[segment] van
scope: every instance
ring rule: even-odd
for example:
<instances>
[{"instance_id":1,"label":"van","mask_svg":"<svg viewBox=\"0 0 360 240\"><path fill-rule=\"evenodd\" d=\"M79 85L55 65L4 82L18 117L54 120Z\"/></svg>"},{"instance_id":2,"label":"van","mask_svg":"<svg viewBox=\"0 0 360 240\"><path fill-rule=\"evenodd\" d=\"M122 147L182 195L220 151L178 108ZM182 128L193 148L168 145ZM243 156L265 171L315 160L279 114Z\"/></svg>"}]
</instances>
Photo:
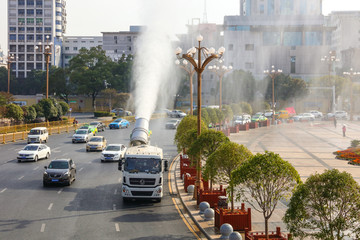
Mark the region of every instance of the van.
<instances>
[{"instance_id":1,"label":"van","mask_svg":"<svg viewBox=\"0 0 360 240\"><path fill-rule=\"evenodd\" d=\"M32 129L31 129L29 133L28 134L27 143L37 143L48 142L48 138L49 136L48 131L46 127L37 127Z\"/></svg>"}]
</instances>

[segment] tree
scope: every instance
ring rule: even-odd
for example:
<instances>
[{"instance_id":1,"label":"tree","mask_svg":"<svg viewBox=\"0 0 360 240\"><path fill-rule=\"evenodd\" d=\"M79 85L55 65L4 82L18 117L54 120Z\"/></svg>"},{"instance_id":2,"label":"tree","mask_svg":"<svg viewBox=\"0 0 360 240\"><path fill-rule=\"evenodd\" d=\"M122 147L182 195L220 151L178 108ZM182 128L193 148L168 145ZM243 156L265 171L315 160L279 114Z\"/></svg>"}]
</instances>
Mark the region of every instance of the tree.
<instances>
[{"instance_id":1,"label":"tree","mask_svg":"<svg viewBox=\"0 0 360 240\"><path fill-rule=\"evenodd\" d=\"M57 118L58 116L58 110L55 106L52 100L50 99L43 99L37 104L38 106L38 108L40 108L44 116L46 121L51 120L49 119ZM37 111L38 113L38 110Z\"/></svg>"},{"instance_id":2,"label":"tree","mask_svg":"<svg viewBox=\"0 0 360 240\"><path fill-rule=\"evenodd\" d=\"M219 109L215 108L214 110L215 110L217 118L218 118L220 124L224 121L225 117L224 113Z\"/></svg>"},{"instance_id":3,"label":"tree","mask_svg":"<svg viewBox=\"0 0 360 240\"><path fill-rule=\"evenodd\" d=\"M25 122L29 123L34 121L35 120L37 115L36 112L35 108L32 106L23 106L22 109L23 109L23 113Z\"/></svg>"},{"instance_id":4,"label":"tree","mask_svg":"<svg viewBox=\"0 0 360 240\"><path fill-rule=\"evenodd\" d=\"M55 95L60 97L59 98L63 100L67 103L69 103L69 97L70 95L75 93L75 91L76 87L74 83L69 81L68 76L67 70L62 68L54 67L56 66L51 66L49 73L49 92L52 94L57 94Z\"/></svg>"},{"instance_id":5,"label":"tree","mask_svg":"<svg viewBox=\"0 0 360 240\"><path fill-rule=\"evenodd\" d=\"M184 117L177 128L174 140L175 143L179 152L184 149L188 149L191 145L188 141L189 134L191 134L191 131L197 130L197 117L188 115L189 116ZM207 128L204 122L202 120L201 122L201 131L205 131Z\"/></svg>"},{"instance_id":6,"label":"tree","mask_svg":"<svg viewBox=\"0 0 360 240\"><path fill-rule=\"evenodd\" d=\"M245 102L240 102L239 104L242 110L242 113L246 113L247 114L252 115L253 110L252 109L251 105L249 103Z\"/></svg>"},{"instance_id":7,"label":"tree","mask_svg":"<svg viewBox=\"0 0 360 240\"><path fill-rule=\"evenodd\" d=\"M90 50L83 48L79 50L79 54L77 55L69 61L70 78L71 82L77 85L77 90L78 94L86 94L92 97L92 104L95 110L96 108L96 98L101 90L106 88L105 87L104 81L112 78L111 67L111 59L105 55L105 51L99 46L97 47L92 47Z\"/></svg>"},{"instance_id":8,"label":"tree","mask_svg":"<svg viewBox=\"0 0 360 240\"><path fill-rule=\"evenodd\" d=\"M279 155L272 152L266 152L263 154L257 154L242 164L239 168L234 171L233 176L235 185L239 185L239 191L238 198L242 197L247 202L256 210L263 214L265 222L265 227L266 239L268 239L268 221L280 200L286 198L297 185L297 184L301 183L300 176L293 166L288 162L282 159Z\"/></svg>"},{"instance_id":9,"label":"tree","mask_svg":"<svg viewBox=\"0 0 360 240\"><path fill-rule=\"evenodd\" d=\"M0 91L6 92L7 90L8 76L8 72L7 68L3 67L0 67Z\"/></svg>"},{"instance_id":10,"label":"tree","mask_svg":"<svg viewBox=\"0 0 360 240\"><path fill-rule=\"evenodd\" d=\"M10 93L4 92L0 92L0 105L4 105L12 103L15 99L14 96Z\"/></svg>"},{"instance_id":11,"label":"tree","mask_svg":"<svg viewBox=\"0 0 360 240\"><path fill-rule=\"evenodd\" d=\"M219 120L216 113L215 109L211 108L208 108L207 110L209 117L209 119L212 124L213 125L217 125L215 124L219 123Z\"/></svg>"},{"instance_id":12,"label":"tree","mask_svg":"<svg viewBox=\"0 0 360 240\"><path fill-rule=\"evenodd\" d=\"M205 169L209 172L210 171L215 176L215 180L220 183L225 183L229 185L230 190L230 194L231 210L234 211L234 184L233 171L238 168L247 160L253 155L244 145L240 145L236 143L228 141L220 145L215 152L210 155L206 163ZM217 172L212 172L215 170Z\"/></svg>"},{"instance_id":13,"label":"tree","mask_svg":"<svg viewBox=\"0 0 360 240\"><path fill-rule=\"evenodd\" d=\"M120 92L126 92L126 93L130 92L131 80L132 76L133 56L131 55L126 56L124 53L121 57L117 62L113 62L110 64L111 68L112 77L106 80L112 85L110 86Z\"/></svg>"},{"instance_id":14,"label":"tree","mask_svg":"<svg viewBox=\"0 0 360 240\"><path fill-rule=\"evenodd\" d=\"M221 107L223 107L222 111L223 111L225 119L228 119L226 120L231 121L233 118L234 114L231 107L228 105L224 105Z\"/></svg>"},{"instance_id":15,"label":"tree","mask_svg":"<svg viewBox=\"0 0 360 240\"><path fill-rule=\"evenodd\" d=\"M226 142L231 141L225 135L224 133L220 131L211 130L207 130L202 132L198 138L193 142L189 150L188 149L188 154L192 156L197 157L201 154L202 159L207 159L211 154L215 152L220 145ZM216 170L212 166L208 166L205 171L204 178L210 180L210 188L212 191L212 184L215 176Z\"/></svg>"},{"instance_id":16,"label":"tree","mask_svg":"<svg viewBox=\"0 0 360 240\"><path fill-rule=\"evenodd\" d=\"M60 101L58 104L60 105L62 110L62 114L65 115L67 114L70 108L69 106L66 102Z\"/></svg>"},{"instance_id":17,"label":"tree","mask_svg":"<svg viewBox=\"0 0 360 240\"><path fill-rule=\"evenodd\" d=\"M209 109L206 108L202 108L201 111L201 116L202 122L203 120L207 127L208 126L209 126L211 122L209 115L207 110ZM196 109L193 111L193 115L196 116L197 116L197 109Z\"/></svg>"},{"instance_id":18,"label":"tree","mask_svg":"<svg viewBox=\"0 0 360 240\"><path fill-rule=\"evenodd\" d=\"M23 111L21 107L17 105L12 103L13 104L10 104L6 105L5 113L5 117L8 118L9 118L15 121L21 121L23 118Z\"/></svg>"},{"instance_id":19,"label":"tree","mask_svg":"<svg viewBox=\"0 0 360 240\"><path fill-rule=\"evenodd\" d=\"M284 217L284 221L292 234L301 238L310 237L317 239L340 240L348 236L352 239L360 239L360 186L349 173L340 171L336 169L328 170L321 174L316 173L308 178L305 183L299 186L290 200L289 207Z\"/></svg>"},{"instance_id":20,"label":"tree","mask_svg":"<svg viewBox=\"0 0 360 240\"><path fill-rule=\"evenodd\" d=\"M230 105L230 106L232 110L234 115L239 115L243 112L242 111L240 104L233 103L231 104Z\"/></svg>"}]
</instances>

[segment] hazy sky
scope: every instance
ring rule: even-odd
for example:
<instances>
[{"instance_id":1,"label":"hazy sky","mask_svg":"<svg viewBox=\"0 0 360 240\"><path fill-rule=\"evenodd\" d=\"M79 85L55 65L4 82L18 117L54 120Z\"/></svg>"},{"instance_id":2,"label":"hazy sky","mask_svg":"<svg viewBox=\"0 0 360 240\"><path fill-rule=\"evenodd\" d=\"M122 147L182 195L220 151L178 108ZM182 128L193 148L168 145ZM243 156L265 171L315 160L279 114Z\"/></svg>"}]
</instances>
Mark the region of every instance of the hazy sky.
<instances>
[{"instance_id":1,"label":"hazy sky","mask_svg":"<svg viewBox=\"0 0 360 240\"><path fill-rule=\"evenodd\" d=\"M100 0L67 0L67 30L66 35L71 36L102 36L101 32L118 31L128 31L130 25L145 25L151 15L165 13L165 21L170 17L176 32L185 32L185 24L190 23L192 18L203 18L204 14L204 0ZM240 0L207 0L207 19L209 23L215 23L222 24L224 15L239 15L239 4ZM323 0L323 14L326 15L332 11L351 10L356 10L360 11L360 0ZM0 0L0 45L3 50L7 50L7 4L8 0ZM153 3L154 10L150 12L143 6L150 2ZM161 1L164 1L171 4L164 7Z\"/></svg>"}]
</instances>

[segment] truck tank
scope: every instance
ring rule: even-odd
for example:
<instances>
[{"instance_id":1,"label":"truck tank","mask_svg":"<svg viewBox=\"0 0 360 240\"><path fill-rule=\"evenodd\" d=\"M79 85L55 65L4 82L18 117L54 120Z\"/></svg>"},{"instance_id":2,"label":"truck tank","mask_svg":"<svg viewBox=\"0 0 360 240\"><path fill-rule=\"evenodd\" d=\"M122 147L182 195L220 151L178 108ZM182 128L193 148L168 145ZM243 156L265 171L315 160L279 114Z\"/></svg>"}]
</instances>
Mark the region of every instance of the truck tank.
<instances>
[{"instance_id":1,"label":"truck tank","mask_svg":"<svg viewBox=\"0 0 360 240\"><path fill-rule=\"evenodd\" d=\"M138 118L137 120L136 118L135 126L130 136L130 146L146 145L149 144L150 137L149 132L149 120L145 118Z\"/></svg>"}]
</instances>

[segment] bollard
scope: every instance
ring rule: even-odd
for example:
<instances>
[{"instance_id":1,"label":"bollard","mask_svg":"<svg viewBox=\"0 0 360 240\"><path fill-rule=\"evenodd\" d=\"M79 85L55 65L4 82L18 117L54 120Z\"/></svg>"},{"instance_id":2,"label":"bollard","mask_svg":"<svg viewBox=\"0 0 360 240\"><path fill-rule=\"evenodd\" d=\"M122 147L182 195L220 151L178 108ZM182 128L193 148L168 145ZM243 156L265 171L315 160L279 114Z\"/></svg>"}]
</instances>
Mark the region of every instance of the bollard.
<instances>
[{"instance_id":1,"label":"bollard","mask_svg":"<svg viewBox=\"0 0 360 240\"><path fill-rule=\"evenodd\" d=\"M15 142L15 131L13 134L13 140L11 141Z\"/></svg>"},{"instance_id":2,"label":"bollard","mask_svg":"<svg viewBox=\"0 0 360 240\"><path fill-rule=\"evenodd\" d=\"M204 212L205 221L212 221L214 218L214 214L215 216L214 210L211 208L207 208Z\"/></svg>"},{"instance_id":3,"label":"bollard","mask_svg":"<svg viewBox=\"0 0 360 240\"><path fill-rule=\"evenodd\" d=\"M3 134L3 144L6 144L5 138L5 134Z\"/></svg>"},{"instance_id":4,"label":"bollard","mask_svg":"<svg viewBox=\"0 0 360 240\"><path fill-rule=\"evenodd\" d=\"M199 205L199 210L200 208L199 214L203 214L206 209L209 208L210 208L210 204L208 202L204 201L203 203L202 201Z\"/></svg>"},{"instance_id":5,"label":"bollard","mask_svg":"<svg viewBox=\"0 0 360 240\"><path fill-rule=\"evenodd\" d=\"M187 188L188 195L192 195L194 192L194 190L195 186L193 185L189 185Z\"/></svg>"},{"instance_id":6,"label":"bollard","mask_svg":"<svg viewBox=\"0 0 360 240\"><path fill-rule=\"evenodd\" d=\"M68 134L69 130L68 125L66 125L66 131Z\"/></svg>"},{"instance_id":7,"label":"bollard","mask_svg":"<svg viewBox=\"0 0 360 240\"><path fill-rule=\"evenodd\" d=\"M22 132L22 140L25 140L25 134L26 133Z\"/></svg>"},{"instance_id":8,"label":"bollard","mask_svg":"<svg viewBox=\"0 0 360 240\"><path fill-rule=\"evenodd\" d=\"M221 224L220 231L221 235L220 239L229 239L230 234L233 233L233 228L230 224L226 223L222 225Z\"/></svg>"},{"instance_id":9,"label":"bollard","mask_svg":"<svg viewBox=\"0 0 360 240\"><path fill-rule=\"evenodd\" d=\"M58 125L58 134L60 134L60 127Z\"/></svg>"},{"instance_id":10,"label":"bollard","mask_svg":"<svg viewBox=\"0 0 360 240\"><path fill-rule=\"evenodd\" d=\"M229 240L242 240L242 237L240 233L235 231L231 233L229 237Z\"/></svg>"}]
</instances>

